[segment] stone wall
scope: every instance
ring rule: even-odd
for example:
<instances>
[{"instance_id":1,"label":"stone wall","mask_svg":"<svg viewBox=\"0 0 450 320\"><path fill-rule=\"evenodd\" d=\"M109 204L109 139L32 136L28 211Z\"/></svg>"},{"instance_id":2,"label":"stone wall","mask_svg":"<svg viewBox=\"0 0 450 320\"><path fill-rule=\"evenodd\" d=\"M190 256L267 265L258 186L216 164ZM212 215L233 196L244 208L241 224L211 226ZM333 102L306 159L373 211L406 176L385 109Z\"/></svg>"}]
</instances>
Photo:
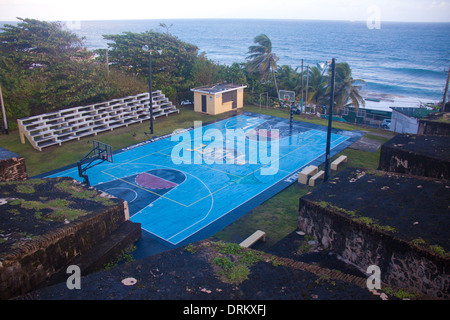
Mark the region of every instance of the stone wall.
<instances>
[{"instance_id":1,"label":"stone wall","mask_svg":"<svg viewBox=\"0 0 450 320\"><path fill-rule=\"evenodd\" d=\"M118 204L110 207L106 210L102 212L88 215L80 218L73 222L41 236L39 238L23 242L16 248L5 253L0 256L0 299L8 299L15 296L22 295L33 289L66 266L76 257L92 248L116 229L125 221L124 209L124 205L122 201L117 199Z\"/></svg>"},{"instance_id":2,"label":"stone wall","mask_svg":"<svg viewBox=\"0 0 450 320\"><path fill-rule=\"evenodd\" d=\"M431 177L441 179L450 179L450 136L429 136L407 135L398 135L382 145L380 152L379 169L385 171L408 174L418 176Z\"/></svg>"},{"instance_id":3,"label":"stone wall","mask_svg":"<svg viewBox=\"0 0 450 320\"><path fill-rule=\"evenodd\" d=\"M381 270L381 277L383 282L396 287L413 288L424 294L439 298L450 299L450 268L449 259L443 258L416 247L387 233L375 229L349 219L345 214L331 208L324 208L311 201L301 198L299 205L299 228L314 237L326 248L337 254L342 260L355 266L365 273L369 265L377 265Z\"/></svg>"},{"instance_id":4,"label":"stone wall","mask_svg":"<svg viewBox=\"0 0 450 320\"><path fill-rule=\"evenodd\" d=\"M443 123L434 121L420 120L418 130L418 134L421 135L444 135L449 136L450 134L450 124L446 123Z\"/></svg>"},{"instance_id":5,"label":"stone wall","mask_svg":"<svg viewBox=\"0 0 450 320\"><path fill-rule=\"evenodd\" d=\"M429 115L423 119L419 120L418 135L433 135L450 136L450 112L444 113L434 113Z\"/></svg>"},{"instance_id":6,"label":"stone wall","mask_svg":"<svg viewBox=\"0 0 450 320\"><path fill-rule=\"evenodd\" d=\"M17 154L0 147L0 182L7 181L19 181L26 180L28 177L25 163L25 159L21 156Z\"/></svg>"}]
</instances>

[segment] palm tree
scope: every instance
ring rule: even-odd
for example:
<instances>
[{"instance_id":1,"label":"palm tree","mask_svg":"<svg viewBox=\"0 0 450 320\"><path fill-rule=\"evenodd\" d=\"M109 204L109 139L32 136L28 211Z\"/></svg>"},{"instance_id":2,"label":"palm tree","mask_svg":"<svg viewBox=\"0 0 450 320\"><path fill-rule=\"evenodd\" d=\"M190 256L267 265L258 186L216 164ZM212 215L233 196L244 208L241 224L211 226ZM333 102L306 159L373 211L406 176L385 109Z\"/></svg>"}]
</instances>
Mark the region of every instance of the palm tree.
<instances>
[{"instance_id":1,"label":"palm tree","mask_svg":"<svg viewBox=\"0 0 450 320\"><path fill-rule=\"evenodd\" d=\"M308 98L308 103L313 102L316 106L322 103L326 96L328 83L328 76L324 75L322 70L315 66L310 68L309 72L308 91L309 91Z\"/></svg>"},{"instance_id":2,"label":"palm tree","mask_svg":"<svg viewBox=\"0 0 450 320\"><path fill-rule=\"evenodd\" d=\"M279 93L275 72L277 69L277 62L279 59L272 51L272 45L271 41L266 34L260 34L254 38L255 45L250 46L248 52L249 56L245 59L249 60L247 63L248 72L252 73L259 73L261 81L267 81L272 73L278 97Z\"/></svg>"},{"instance_id":3,"label":"palm tree","mask_svg":"<svg viewBox=\"0 0 450 320\"><path fill-rule=\"evenodd\" d=\"M280 87L281 87L285 90L295 91L297 96L299 94L300 90L301 74L297 72L298 68L295 68L295 69L290 66L286 65L282 65L279 70L277 74L277 79L278 79L280 83Z\"/></svg>"},{"instance_id":4,"label":"palm tree","mask_svg":"<svg viewBox=\"0 0 450 320\"><path fill-rule=\"evenodd\" d=\"M361 95L359 91L362 87L357 83L363 84L367 83L361 79L353 79L351 74L352 72L350 67L348 63L337 63L335 69L335 96L336 108L339 109L352 105L357 110L360 105L364 106L365 102Z\"/></svg>"}]
</instances>

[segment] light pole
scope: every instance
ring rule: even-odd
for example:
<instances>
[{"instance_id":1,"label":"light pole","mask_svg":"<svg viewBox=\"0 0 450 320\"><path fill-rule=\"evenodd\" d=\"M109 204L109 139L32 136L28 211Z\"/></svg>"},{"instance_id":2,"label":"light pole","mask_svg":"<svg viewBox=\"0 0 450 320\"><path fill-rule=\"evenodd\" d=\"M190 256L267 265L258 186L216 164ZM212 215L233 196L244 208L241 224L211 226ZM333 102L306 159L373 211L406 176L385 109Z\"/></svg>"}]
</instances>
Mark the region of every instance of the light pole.
<instances>
[{"instance_id":1,"label":"light pole","mask_svg":"<svg viewBox=\"0 0 450 320\"><path fill-rule=\"evenodd\" d=\"M330 155L330 142L331 138L332 120L333 113L334 95L335 70L335 58L333 58L331 62L332 71L331 82L330 100L329 113L328 125L327 136L326 153L325 170L324 181L327 181L329 179Z\"/></svg>"},{"instance_id":2,"label":"light pole","mask_svg":"<svg viewBox=\"0 0 450 320\"><path fill-rule=\"evenodd\" d=\"M0 84L0 104L3 117L3 121L4 129L3 127L4 133L8 135L8 127L6 111L4 105L2 93L1 86Z\"/></svg>"},{"instance_id":3,"label":"light pole","mask_svg":"<svg viewBox=\"0 0 450 320\"><path fill-rule=\"evenodd\" d=\"M153 108L152 89L152 72L151 55L153 51L157 51L160 55L162 51L163 50L153 50L151 49L146 45L142 47L143 50L149 52L149 97L150 125L150 134L153 134L154 130L153 125Z\"/></svg>"},{"instance_id":4,"label":"light pole","mask_svg":"<svg viewBox=\"0 0 450 320\"><path fill-rule=\"evenodd\" d=\"M440 111L441 112L445 112L445 106L448 93L450 78L450 68L449 68L447 76L446 84L445 86L443 100L442 105Z\"/></svg>"}]
</instances>

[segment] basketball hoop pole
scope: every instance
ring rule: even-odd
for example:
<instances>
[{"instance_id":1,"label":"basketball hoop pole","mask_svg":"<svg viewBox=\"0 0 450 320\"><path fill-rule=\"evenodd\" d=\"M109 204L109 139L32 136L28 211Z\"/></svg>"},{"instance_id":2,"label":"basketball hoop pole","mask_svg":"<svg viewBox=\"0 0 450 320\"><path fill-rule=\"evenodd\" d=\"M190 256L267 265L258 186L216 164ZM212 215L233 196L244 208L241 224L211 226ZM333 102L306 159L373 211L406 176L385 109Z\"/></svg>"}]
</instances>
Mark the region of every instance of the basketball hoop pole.
<instances>
[{"instance_id":1,"label":"basketball hoop pole","mask_svg":"<svg viewBox=\"0 0 450 320\"><path fill-rule=\"evenodd\" d=\"M290 109L290 127L292 130L293 120L293 109L295 102L295 91L281 90L279 90L279 96L280 101L282 101L283 106L289 105Z\"/></svg>"},{"instance_id":2,"label":"basketball hoop pole","mask_svg":"<svg viewBox=\"0 0 450 320\"><path fill-rule=\"evenodd\" d=\"M291 105L290 108L290 129L292 129L293 121L293 110L294 102L291 102L290 105Z\"/></svg>"},{"instance_id":3,"label":"basketball hoop pole","mask_svg":"<svg viewBox=\"0 0 450 320\"><path fill-rule=\"evenodd\" d=\"M329 176L330 158L330 142L331 138L332 120L333 113L334 95L335 70L335 58L333 58L331 63L332 71L331 83L330 100L329 115L328 124L327 137L326 152L325 167L324 182L328 180Z\"/></svg>"},{"instance_id":4,"label":"basketball hoop pole","mask_svg":"<svg viewBox=\"0 0 450 320\"><path fill-rule=\"evenodd\" d=\"M87 155L77 162L78 171L79 177L83 178L83 184L87 185L87 187L90 187L89 177L86 173L87 170L100 164L107 161L112 163L112 150L110 145L107 145L98 141L94 140L93 143L93 147L91 151ZM95 160L102 160L99 163L93 164ZM86 160L90 161L83 167Z\"/></svg>"}]
</instances>

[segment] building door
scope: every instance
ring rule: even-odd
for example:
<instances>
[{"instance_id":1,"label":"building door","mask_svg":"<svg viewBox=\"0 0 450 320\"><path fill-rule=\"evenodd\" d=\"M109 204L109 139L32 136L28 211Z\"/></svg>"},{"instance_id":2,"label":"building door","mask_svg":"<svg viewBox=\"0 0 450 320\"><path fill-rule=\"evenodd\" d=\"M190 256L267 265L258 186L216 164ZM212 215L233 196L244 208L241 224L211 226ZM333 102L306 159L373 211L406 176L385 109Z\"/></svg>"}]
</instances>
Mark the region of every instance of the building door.
<instances>
[{"instance_id":1,"label":"building door","mask_svg":"<svg viewBox=\"0 0 450 320\"><path fill-rule=\"evenodd\" d=\"M205 112L206 114L207 110L207 102L206 95L202 95L201 98L202 96L201 104L202 112Z\"/></svg>"}]
</instances>

